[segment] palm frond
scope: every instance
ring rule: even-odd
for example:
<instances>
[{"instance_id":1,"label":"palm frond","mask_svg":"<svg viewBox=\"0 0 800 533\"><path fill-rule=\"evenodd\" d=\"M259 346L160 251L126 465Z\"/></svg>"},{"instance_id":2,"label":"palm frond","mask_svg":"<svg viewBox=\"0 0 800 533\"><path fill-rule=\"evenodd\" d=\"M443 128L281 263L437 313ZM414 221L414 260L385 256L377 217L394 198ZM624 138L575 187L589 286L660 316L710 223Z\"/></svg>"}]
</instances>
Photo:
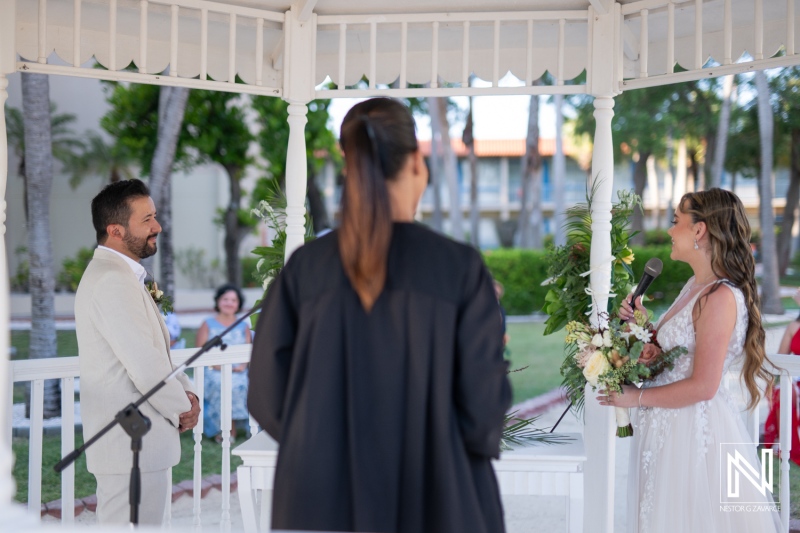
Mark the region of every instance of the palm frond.
<instances>
[{"instance_id":1,"label":"palm frond","mask_svg":"<svg viewBox=\"0 0 800 533\"><path fill-rule=\"evenodd\" d=\"M516 416L519 411L515 411L510 413L506 414L504 421L504 428L501 443L501 451L509 451L514 449L514 446L525 446L533 444L551 445L564 444L571 441L571 437L561 434L551 433L547 430L538 428L534 425L540 418L540 416L523 419Z\"/></svg>"}]
</instances>

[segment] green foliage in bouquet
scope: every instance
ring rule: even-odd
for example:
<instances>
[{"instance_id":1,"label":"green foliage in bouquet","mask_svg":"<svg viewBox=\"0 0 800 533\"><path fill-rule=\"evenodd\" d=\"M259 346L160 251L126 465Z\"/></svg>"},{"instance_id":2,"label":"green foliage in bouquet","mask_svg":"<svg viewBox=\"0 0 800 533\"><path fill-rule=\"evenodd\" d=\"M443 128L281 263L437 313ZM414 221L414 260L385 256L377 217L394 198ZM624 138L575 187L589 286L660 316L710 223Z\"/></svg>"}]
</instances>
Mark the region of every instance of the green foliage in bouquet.
<instances>
[{"instance_id":1,"label":"green foliage in bouquet","mask_svg":"<svg viewBox=\"0 0 800 533\"><path fill-rule=\"evenodd\" d=\"M286 195L274 179L264 188L265 196L251 212L253 216L262 221L276 233L271 245L256 247L251 253L259 257L253 277L259 282L266 293L274 280L284 266L285 250L287 236L286 231ZM313 225L309 215L307 213L305 242L313 241L314 237L312 230ZM252 327L255 328L258 318L258 312L250 317ZM257 305L262 301L263 297L254 304Z\"/></svg>"},{"instance_id":2,"label":"green foliage in bouquet","mask_svg":"<svg viewBox=\"0 0 800 533\"><path fill-rule=\"evenodd\" d=\"M584 320L590 308L591 299L586 292L590 281L588 275L581 276L590 270L590 255L592 232L591 207L596 188L587 195L587 203L578 204L567 210L567 221L565 225L567 233L567 244L551 250L549 259L548 280L543 284L549 284L551 288L546 295L543 310L550 316L546 321L544 334L549 335L562 329L572 320ZM631 191L619 190L618 201L612 205L611 234L611 252L615 259L613 265L611 275L611 292L617 296L609 298L608 309L598 311L607 311L618 308L624 298L630 291L633 279L633 273L630 266L634 258L633 253L628 244L630 239L634 234L629 232L631 217L634 209L640 208L641 198Z\"/></svg>"}]
</instances>

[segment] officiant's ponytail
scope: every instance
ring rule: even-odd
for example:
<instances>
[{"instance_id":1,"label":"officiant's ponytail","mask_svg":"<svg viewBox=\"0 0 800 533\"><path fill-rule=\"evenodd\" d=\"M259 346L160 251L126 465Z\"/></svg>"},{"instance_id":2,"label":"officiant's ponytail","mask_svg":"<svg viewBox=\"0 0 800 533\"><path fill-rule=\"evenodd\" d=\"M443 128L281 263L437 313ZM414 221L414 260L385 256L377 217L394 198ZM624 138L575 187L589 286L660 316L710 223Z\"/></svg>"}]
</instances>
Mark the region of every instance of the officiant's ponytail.
<instances>
[{"instance_id":1,"label":"officiant's ponytail","mask_svg":"<svg viewBox=\"0 0 800 533\"><path fill-rule=\"evenodd\" d=\"M410 155L418 149L413 118L409 109L398 101L386 98L376 98L359 103L348 112L341 126L340 141L345 157L345 177L340 211L341 219L338 235L339 249L344 270L365 309L369 312L385 286L389 246L392 232L392 214L386 181L396 177Z\"/></svg>"}]
</instances>

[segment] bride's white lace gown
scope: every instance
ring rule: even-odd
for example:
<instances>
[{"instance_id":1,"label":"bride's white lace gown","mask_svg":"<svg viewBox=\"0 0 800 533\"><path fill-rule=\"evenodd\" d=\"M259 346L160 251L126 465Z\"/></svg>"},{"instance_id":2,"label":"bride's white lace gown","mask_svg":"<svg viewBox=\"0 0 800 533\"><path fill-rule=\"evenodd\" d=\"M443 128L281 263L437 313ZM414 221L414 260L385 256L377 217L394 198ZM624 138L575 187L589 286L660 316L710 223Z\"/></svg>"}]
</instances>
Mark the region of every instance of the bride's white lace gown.
<instances>
[{"instance_id":1,"label":"bride's white lace gown","mask_svg":"<svg viewBox=\"0 0 800 533\"><path fill-rule=\"evenodd\" d=\"M764 497L745 477L740 475L739 498L728 498L726 488L727 465L720 460L727 455L720 450L723 443L745 443L752 440L746 430L737 404L722 386L712 399L678 409L648 408L633 411L634 432L629 473L628 526L630 532L645 533L665 532L674 533L715 533L754 532L765 533L779 531L781 521L768 491ZM692 310L698 294L665 323L658 323L658 341L665 350L678 346L685 346L689 351L677 360L673 370L667 370L645 386L652 387L672 383L692 375L696 346ZM742 291L726 283L734 295L737 308L737 322L724 361L724 372L741 360L747 327L747 309ZM759 469L755 446L739 445L739 449L750 464ZM681 297L693 286L693 277L682 290ZM721 502L749 502L738 506ZM778 489L777 476L773 487Z\"/></svg>"}]
</instances>

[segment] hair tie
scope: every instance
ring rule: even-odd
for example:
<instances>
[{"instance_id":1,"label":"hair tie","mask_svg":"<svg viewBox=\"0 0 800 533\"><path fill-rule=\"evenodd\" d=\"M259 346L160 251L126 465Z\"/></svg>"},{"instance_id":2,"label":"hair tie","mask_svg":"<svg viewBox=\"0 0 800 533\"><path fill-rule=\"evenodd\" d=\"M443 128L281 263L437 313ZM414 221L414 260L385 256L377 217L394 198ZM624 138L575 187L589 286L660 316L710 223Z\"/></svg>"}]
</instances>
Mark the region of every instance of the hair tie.
<instances>
[{"instance_id":1,"label":"hair tie","mask_svg":"<svg viewBox=\"0 0 800 533\"><path fill-rule=\"evenodd\" d=\"M374 129L371 123L371 121L368 115L365 114L358 117L363 123L370 142L373 159L380 167L381 171L385 178L386 173L383 154L380 143L379 143Z\"/></svg>"}]
</instances>

